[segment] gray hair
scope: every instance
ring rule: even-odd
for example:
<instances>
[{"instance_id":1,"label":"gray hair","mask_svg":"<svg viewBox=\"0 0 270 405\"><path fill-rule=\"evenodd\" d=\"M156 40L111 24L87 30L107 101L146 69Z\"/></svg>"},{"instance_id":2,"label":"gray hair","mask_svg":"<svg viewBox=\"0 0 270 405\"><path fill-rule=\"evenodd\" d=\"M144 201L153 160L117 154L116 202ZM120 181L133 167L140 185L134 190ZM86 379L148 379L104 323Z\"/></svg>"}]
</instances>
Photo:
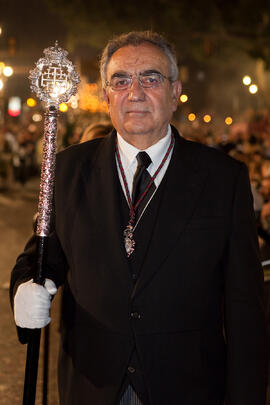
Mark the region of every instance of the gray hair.
<instances>
[{"instance_id":1,"label":"gray hair","mask_svg":"<svg viewBox=\"0 0 270 405\"><path fill-rule=\"evenodd\" d=\"M178 79L178 74L179 74L176 55L173 46L167 42L167 40L161 35L155 32L149 31L133 31L126 34L122 34L116 37L109 41L104 50L101 56L100 63L100 73L103 87L106 87L106 82L107 66L113 54L119 49L125 46L138 46L144 43L149 43L160 48L167 57L169 61L170 69L170 80L174 81Z\"/></svg>"}]
</instances>

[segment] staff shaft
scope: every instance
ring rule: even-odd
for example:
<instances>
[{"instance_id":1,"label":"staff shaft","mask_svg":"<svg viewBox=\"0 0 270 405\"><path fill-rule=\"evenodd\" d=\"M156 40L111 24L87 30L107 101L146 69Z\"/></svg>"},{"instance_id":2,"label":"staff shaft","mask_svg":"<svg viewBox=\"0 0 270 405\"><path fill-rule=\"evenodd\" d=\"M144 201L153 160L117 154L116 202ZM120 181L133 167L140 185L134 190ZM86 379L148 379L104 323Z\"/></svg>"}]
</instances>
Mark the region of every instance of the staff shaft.
<instances>
[{"instance_id":1,"label":"staff shaft","mask_svg":"<svg viewBox=\"0 0 270 405\"><path fill-rule=\"evenodd\" d=\"M55 174L56 144L57 120L57 111L55 107L49 107L45 115L44 130L43 153L41 169L41 175L38 210L37 227L36 233L37 237L35 271L34 282L42 285L44 282L44 270L46 261L48 237L50 230L50 221L52 210L52 200L54 184ZM33 329L28 331L28 342L24 386L23 405L35 405L37 379L41 329Z\"/></svg>"}]
</instances>

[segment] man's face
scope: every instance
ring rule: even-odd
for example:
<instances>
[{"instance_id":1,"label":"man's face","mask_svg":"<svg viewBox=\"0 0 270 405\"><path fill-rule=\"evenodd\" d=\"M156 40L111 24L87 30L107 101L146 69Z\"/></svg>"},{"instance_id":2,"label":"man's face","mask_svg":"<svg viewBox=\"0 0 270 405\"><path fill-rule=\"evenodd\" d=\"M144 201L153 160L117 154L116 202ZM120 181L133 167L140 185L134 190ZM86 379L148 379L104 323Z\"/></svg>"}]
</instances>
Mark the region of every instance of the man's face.
<instances>
[{"instance_id":1,"label":"man's face","mask_svg":"<svg viewBox=\"0 0 270 405\"><path fill-rule=\"evenodd\" d=\"M129 142L134 144L134 142L138 136L146 136L150 144L154 144L161 138L166 135L168 125L171 119L173 112L177 109L178 100L181 90L181 86L179 80L171 83L166 78L158 87L148 88L143 88L140 84L137 78L133 76L133 81L130 89L120 90L113 90L109 85L104 91L104 95L108 105L111 119L114 126L119 133ZM157 47L147 43L136 46L126 46L119 49L112 55L107 67L107 81L110 82L111 78L116 75L124 75L129 76L143 74L146 72L158 72L166 77L170 77L169 63L165 54Z\"/></svg>"},{"instance_id":2,"label":"man's face","mask_svg":"<svg viewBox=\"0 0 270 405\"><path fill-rule=\"evenodd\" d=\"M268 177L264 178L263 178L261 182L261 186L260 191L262 195L265 200L269 201L270 197L270 178Z\"/></svg>"}]
</instances>

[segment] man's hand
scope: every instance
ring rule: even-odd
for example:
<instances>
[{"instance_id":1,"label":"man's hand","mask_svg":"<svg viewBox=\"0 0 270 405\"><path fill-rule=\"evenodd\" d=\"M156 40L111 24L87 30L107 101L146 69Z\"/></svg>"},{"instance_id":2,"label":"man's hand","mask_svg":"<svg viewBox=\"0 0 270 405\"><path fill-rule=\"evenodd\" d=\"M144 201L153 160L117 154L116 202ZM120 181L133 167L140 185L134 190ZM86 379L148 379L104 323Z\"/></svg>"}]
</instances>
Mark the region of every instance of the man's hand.
<instances>
[{"instance_id":1,"label":"man's hand","mask_svg":"<svg viewBox=\"0 0 270 405\"><path fill-rule=\"evenodd\" d=\"M30 328L28 329L42 328L49 324L51 320L49 313L51 302L51 298L57 291L55 284L52 280L46 278L44 286L34 283L32 278L31 280L21 284L18 288L14 298L14 316L16 325L22 328Z\"/></svg>"}]
</instances>

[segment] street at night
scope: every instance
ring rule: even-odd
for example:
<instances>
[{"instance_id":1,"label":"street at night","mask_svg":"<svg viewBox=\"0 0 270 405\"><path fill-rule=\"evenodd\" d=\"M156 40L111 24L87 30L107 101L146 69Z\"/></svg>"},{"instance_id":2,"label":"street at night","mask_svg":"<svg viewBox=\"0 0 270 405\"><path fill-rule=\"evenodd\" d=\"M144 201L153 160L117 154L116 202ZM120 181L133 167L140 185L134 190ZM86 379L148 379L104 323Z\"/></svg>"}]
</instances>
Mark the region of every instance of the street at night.
<instances>
[{"instance_id":1,"label":"street at night","mask_svg":"<svg viewBox=\"0 0 270 405\"><path fill-rule=\"evenodd\" d=\"M1 256L0 271L0 306L1 310L0 333L0 401L1 405L21 405L22 403L26 354L26 345L22 345L18 341L15 325L10 307L8 290L9 284L10 272L15 263L16 258L23 248L26 240L31 234L32 220L37 208L37 200L39 185L39 179L35 178L27 183L24 187L17 187L10 190L8 193L0 193L0 252ZM56 372L57 362L59 314L57 310L58 306L57 297L52 305L53 319L51 328L50 353L50 379L48 387L48 405L57 405L57 394ZM36 405L42 405L42 391L43 340L41 346L40 368L37 389L37 396Z\"/></svg>"}]
</instances>

